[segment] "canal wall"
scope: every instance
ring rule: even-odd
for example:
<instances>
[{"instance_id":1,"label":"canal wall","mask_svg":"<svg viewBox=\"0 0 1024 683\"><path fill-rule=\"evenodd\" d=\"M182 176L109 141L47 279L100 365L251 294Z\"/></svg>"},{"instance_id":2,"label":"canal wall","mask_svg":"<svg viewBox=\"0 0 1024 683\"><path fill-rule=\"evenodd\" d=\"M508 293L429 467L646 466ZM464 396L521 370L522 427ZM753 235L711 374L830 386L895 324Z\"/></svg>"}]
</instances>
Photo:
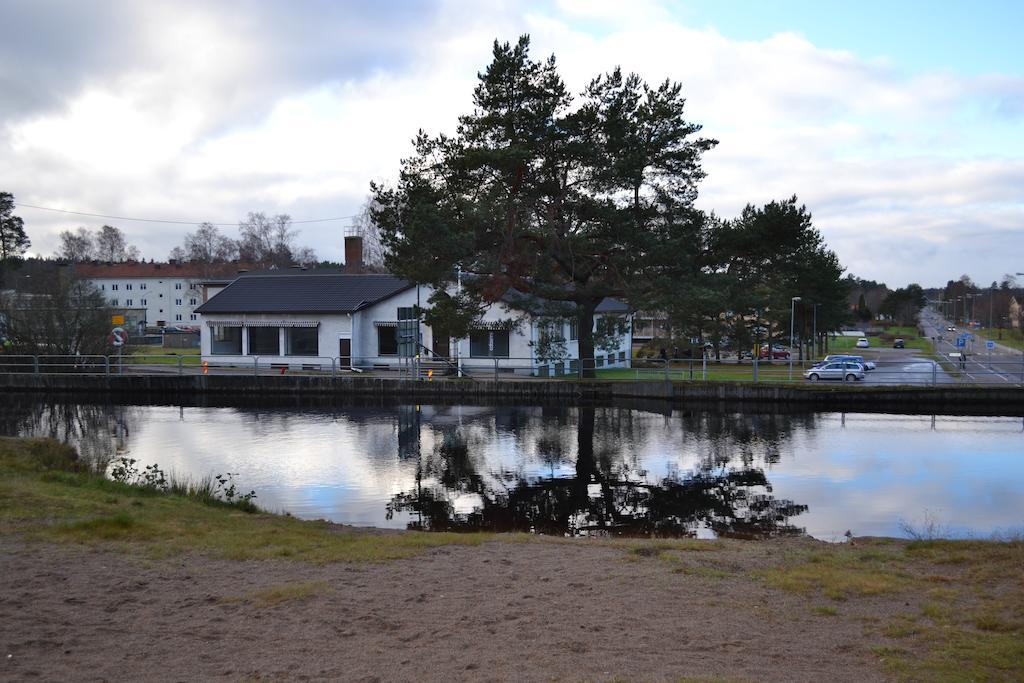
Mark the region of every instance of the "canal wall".
<instances>
[{"instance_id":1,"label":"canal wall","mask_svg":"<svg viewBox=\"0 0 1024 683\"><path fill-rule=\"evenodd\" d=\"M591 401L614 402L617 398L676 403L738 402L768 406L786 404L825 409L917 409L991 407L1014 413L1024 410L1024 388L992 386L946 386L930 387L859 385L785 384L687 381L683 382L629 381L510 380L506 381L442 380L430 382L372 377L208 375L128 375L0 374L0 391L69 394L157 395L175 399L199 395L252 398L289 396L316 397L386 397L421 400L500 399L522 402L574 402Z\"/></svg>"}]
</instances>

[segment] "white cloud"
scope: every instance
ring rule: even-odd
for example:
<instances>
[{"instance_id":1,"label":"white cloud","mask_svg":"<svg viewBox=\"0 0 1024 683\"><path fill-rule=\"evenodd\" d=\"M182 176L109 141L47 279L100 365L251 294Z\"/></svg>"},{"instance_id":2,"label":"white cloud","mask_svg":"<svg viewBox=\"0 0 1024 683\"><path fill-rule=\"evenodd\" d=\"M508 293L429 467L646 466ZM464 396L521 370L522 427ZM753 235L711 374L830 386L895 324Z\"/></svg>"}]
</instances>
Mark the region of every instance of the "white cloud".
<instances>
[{"instance_id":1,"label":"white cloud","mask_svg":"<svg viewBox=\"0 0 1024 683\"><path fill-rule=\"evenodd\" d=\"M445 3L420 16L365 15L355 10L325 19L279 8L244 16L218 6L158 5L134 16L140 38L120 71L105 62L102 77L84 78L60 106L8 114L0 133L0 185L29 203L127 215L230 221L250 210L285 211L298 218L354 214L372 179L392 179L416 129L452 130L457 115L468 110L476 72L487 64L492 39L514 40L521 31L532 34L536 58L554 51L570 88L579 91L592 76L620 64L654 82L667 78L683 82L691 118L722 143L707 156L700 205L728 217L744 206L796 194L811 209L828 242L855 273L897 285L913 280L938 284L967 270L984 282L1021 267L1009 257L1024 252L1024 210L1018 189L1024 176L1024 137L1012 135L1024 110L1024 79L1018 75L968 78L940 72L911 76L890 63L814 45L796 33L782 33L761 41L735 41L722 30L688 28L655 2L623 10L621 4L562 1L554 7L478 6ZM25 210L36 250L52 252L57 231L80 221ZM162 257L185 231L122 223L150 256ZM340 256L339 224L306 228L303 236L329 258Z\"/></svg>"}]
</instances>

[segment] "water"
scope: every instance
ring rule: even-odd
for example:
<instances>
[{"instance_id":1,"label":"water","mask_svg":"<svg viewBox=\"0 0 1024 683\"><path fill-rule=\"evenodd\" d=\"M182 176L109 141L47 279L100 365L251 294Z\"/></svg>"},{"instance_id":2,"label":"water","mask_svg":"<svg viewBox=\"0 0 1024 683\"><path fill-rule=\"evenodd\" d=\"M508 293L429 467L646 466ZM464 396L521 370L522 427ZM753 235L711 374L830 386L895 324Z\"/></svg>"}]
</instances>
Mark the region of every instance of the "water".
<instances>
[{"instance_id":1,"label":"water","mask_svg":"<svg viewBox=\"0 0 1024 683\"><path fill-rule=\"evenodd\" d=\"M362 404L330 407L216 407L33 402L22 398L0 400L0 434L49 435L75 443L84 456L98 460L126 454L144 464L158 463L164 470L195 475L232 472L241 490L256 489L260 506L306 518L322 518L353 525L403 528L520 530L562 535L600 533L751 537L806 533L824 540L839 540L848 529L856 535L906 536L908 527L937 526L946 537L980 536L1024 530L1024 428L1021 417L933 416L875 414L736 412L730 409L654 411L604 407L471 406Z\"/></svg>"}]
</instances>

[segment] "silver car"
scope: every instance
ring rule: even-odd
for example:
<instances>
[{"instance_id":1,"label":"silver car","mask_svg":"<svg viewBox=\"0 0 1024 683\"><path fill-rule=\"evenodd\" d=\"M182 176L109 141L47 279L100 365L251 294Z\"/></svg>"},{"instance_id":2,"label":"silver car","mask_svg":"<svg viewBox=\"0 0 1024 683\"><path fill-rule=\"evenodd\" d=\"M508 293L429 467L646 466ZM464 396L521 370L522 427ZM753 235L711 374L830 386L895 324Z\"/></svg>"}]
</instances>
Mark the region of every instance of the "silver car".
<instances>
[{"instance_id":1,"label":"silver car","mask_svg":"<svg viewBox=\"0 0 1024 683\"><path fill-rule=\"evenodd\" d=\"M825 357L823 361L818 365L823 365L832 362L850 361L862 365L864 369L868 371L876 369L876 364L872 361L866 361L863 356L847 354L832 354Z\"/></svg>"},{"instance_id":2,"label":"silver car","mask_svg":"<svg viewBox=\"0 0 1024 683\"><path fill-rule=\"evenodd\" d=\"M813 382L830 379L836 380L847 381L863 380L865 377L865 371L861 364L848 361L826 363L819 367L811 368L804 373L805 378Z\"/></svg>"}]
</instances>

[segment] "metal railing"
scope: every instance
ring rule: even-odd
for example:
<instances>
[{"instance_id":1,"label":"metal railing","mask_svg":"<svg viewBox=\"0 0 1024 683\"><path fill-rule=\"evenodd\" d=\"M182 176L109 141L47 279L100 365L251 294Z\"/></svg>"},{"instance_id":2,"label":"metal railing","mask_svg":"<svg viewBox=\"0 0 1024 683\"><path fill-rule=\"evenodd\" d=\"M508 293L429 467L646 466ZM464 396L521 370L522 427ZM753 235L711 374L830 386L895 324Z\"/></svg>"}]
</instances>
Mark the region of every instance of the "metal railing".
<instances>
[{"instance_id":1,"label":"metal railing","mask_svg":"<svg viewBox=\"0 0 1024 683\"><path fill-rule=\"evenodd\" d=\"M603 381L725 381L759 383L829 383L832 378L824 371L815 371L815 361L759 360L714 360L709 358L635 359L616 353L583 360L566 359L541 362L532 358L500 357L463 357L457 361L422 357L419 363L396 357L318 357L254 356L226 358L172 355L22 355L0 354L0 374L149 375L234 375L275 376L304 375L336 377L356 373L366 376L427 381L460 378L489 381L592 379ZM957 357L933 353L896 360L867 360L875 366L862 374L852 369L835 377L834 382L861 385L945 386L964 385L1001 386L1024 386L1024 355L991 357L984 355ZM431 372L422 371L432 363Z\"/></svg>"}]
</instances>

